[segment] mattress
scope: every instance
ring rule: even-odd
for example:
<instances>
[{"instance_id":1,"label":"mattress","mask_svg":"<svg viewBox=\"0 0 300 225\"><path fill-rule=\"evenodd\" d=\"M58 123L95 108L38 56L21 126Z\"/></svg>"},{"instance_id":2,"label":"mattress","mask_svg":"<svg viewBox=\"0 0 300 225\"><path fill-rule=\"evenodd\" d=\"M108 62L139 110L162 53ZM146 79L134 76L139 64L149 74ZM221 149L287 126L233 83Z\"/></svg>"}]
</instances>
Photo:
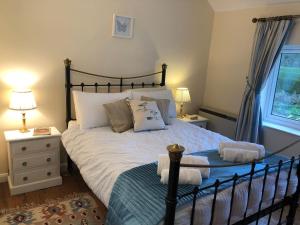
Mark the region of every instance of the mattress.
<instances>
[{"instance_id":1,"label":"mattress","mask_svg":"<svg viewBox=\"0 0 300 225\"><path fill-rule=\"evenodd\" d=\"M84 180L97 197L108 207L111 192L114 184L118 176L122 173L135 167L157 161L158 155L167 153L166 147L171 144L180 144L186 148L184 154L213 149L217 149L221 141L232 141L226 137L191 124L173 118L172 125L167 126L166 130L139 132L128 131L123 133L113 133L110 127L103 127L86 130L81 130L75 122L70 123L68 128L62 135L62 141L70 157L77 165ZM229 208L231 192L229 189L219 194L218 198L215 218L217 218L214 224L224 224ZM195 217L197 224L208 224L212 199L212 196L208 196L197 201L197 212ZM244 209L246 204L247 181L236 187L235 207L233 211L233 217L240 214L240 210ZM189 216L186 215L191 209L190 205L185 205L176 215L176 224L189 224ZM249 207L249 213L256 210L259 202L259 189L262 179L257 179L254 192L253 199ZM268 180L269 184L265 192L269 193L265 199L266 204L269 202L272 195L274 176L270 176ZM286 184L286 173L281 173L279 185L285 190ZM296 180L291 180L291 192L296 188ZM234 220L239 220L237 216Z\"/></svg>"}]
</instances>

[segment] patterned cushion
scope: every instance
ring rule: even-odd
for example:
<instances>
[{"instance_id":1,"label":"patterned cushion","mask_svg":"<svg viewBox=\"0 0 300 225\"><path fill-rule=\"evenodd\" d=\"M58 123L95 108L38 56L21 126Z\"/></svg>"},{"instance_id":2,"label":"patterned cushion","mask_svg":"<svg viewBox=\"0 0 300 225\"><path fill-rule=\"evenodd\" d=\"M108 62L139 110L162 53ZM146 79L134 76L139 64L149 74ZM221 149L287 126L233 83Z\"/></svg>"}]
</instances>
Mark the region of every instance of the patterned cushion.
<instances>
[{"instance_id":1,"label":"patterned cushion","mask_svg":"<svg viewBox=\"0 0 300 225\"><path fill-rule=\"evenodd\" d=\"M163 129L165 128L165 124L162 118L161 114L155 101L148 101L134 100L130 100L129 102L133 116L134 124L134 130L135 132L148 130L158 130Z\"/></svg>"},{"instance_id":2,"label":"patterned cushion","mask_svg":"<svg viewBox=\"0 0 300 225\"><path fill-rule=\"evenodd\" d=\"M163 119L165 124L167 125L170 124L170 121L168 113L170 101L169 99L157 99L149 97L143 96L141 98L142 101L155 101L157 104L159 110Z\"/></svg>"}]
</instances>

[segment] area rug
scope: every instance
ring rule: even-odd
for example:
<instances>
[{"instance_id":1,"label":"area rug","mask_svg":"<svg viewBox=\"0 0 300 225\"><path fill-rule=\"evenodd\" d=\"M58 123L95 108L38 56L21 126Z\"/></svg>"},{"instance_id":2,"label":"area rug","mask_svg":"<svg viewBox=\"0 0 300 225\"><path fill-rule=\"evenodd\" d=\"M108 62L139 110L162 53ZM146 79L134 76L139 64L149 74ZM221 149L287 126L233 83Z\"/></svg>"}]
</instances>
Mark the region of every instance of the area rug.
<instances>
[{"instance_id":1,"label":"area rug","mask_svg":"<svg viewBox=\"0 0 300 225\"><path fill-rule=\"evenodd\" d=\"M100 213L99 207L94 199L87 193L73 194L62 199L51 200L44 204L37 206L29 205L14 209L4 210L0 211L0 224L3 225L104 225L104 218L101 218Z\"/></svg>"}]
</instances>

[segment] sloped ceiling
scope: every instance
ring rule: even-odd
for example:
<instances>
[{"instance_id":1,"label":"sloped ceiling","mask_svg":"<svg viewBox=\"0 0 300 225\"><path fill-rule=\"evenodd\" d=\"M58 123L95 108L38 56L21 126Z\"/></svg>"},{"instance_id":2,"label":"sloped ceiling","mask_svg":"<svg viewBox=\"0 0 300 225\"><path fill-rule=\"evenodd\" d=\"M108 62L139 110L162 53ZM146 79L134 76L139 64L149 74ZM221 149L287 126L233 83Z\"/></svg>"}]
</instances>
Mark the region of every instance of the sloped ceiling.
<instances>
[{"instance_id":1,"label":"sloped ceiling","mask_svg":"<svg viewBox=\"0 0 300 225\"><path fill-rule=\"evenodd\" d=\"M237 10L242 9L259 7L277 4L285 4L299 2L300 4L300 0L208 0L210 4L215 11L224 11Z\"/></svg>"}]
</instances>

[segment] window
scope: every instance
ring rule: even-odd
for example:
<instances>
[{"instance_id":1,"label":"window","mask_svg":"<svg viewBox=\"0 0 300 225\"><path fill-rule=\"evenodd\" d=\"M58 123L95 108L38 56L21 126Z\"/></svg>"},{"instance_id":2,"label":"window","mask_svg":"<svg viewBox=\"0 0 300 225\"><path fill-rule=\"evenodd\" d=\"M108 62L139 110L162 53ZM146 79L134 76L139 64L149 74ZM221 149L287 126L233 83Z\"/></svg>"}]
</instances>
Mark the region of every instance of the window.
<instances>
[{"instance_id":1,"label":"window","mask_svg":"<svg viewBox=\"0 0 300 225\"><path fill-rule=\"evenodd\" d=\"M275 63L270 75L265 89L263 94L264 98L262 101L263 117L264 122L275 124L289 128L300 130L300 45L298 46L285 46L279 55Z\"/></svg>"}]
</instances>

